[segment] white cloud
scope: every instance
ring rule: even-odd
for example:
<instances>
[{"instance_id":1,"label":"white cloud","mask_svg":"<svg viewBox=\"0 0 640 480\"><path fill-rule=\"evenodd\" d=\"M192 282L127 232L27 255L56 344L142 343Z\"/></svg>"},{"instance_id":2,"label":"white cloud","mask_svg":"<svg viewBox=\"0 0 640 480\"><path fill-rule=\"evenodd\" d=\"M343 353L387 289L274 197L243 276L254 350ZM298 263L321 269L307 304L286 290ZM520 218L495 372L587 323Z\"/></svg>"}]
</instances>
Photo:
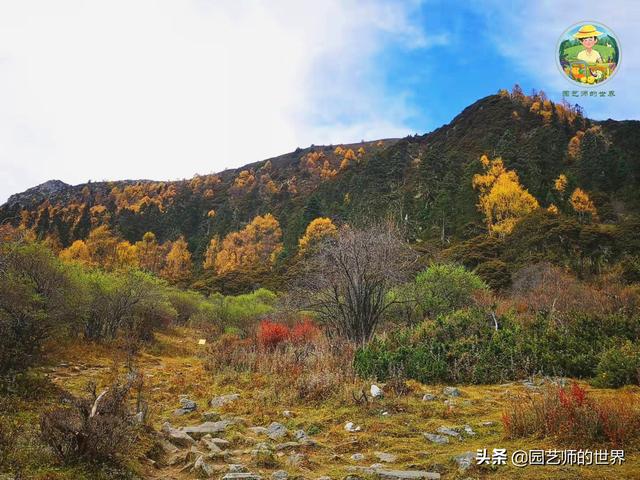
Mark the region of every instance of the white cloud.
<instances>
[{"instance_id":1,"label":"white cloud","mask_svg":"<svg viewBox=\"0 0 640 480\"><path fill-rule=\"evenodd\" d=\"M107 179L134 178L179 178L233 167L314 143L335 143L411 133L406 123L413 111L401 92L388 94L374 62L377 53L392 41L406 48L423 48L447 42L446 36L427 37L411 15L420 2L397 3L382 0L305 2L294 0L266 2L258 0L194 1L113 0L107 1L0 0L0 202L13 193L55 177L70 183Z\"/></svg>"},{"instance_id":2,"label":"white cloud","mask_svg":"<svg viewBox=\"0 0 640 480\"><path fill-rule=\"evenodd\" d=\"M492 35L501 53L513 61L515 68L526 73L536 80L536 88L544 90L552 99L561 100L563 90L580 90L561 75L556 64L556 50L558 39L569 26L584 21L600 22L613 30L618 38L621 50L620 69L612 79L595 90L615 90L615 98L578 98L569 100L582 105L590 118L638 119L640 115L640 96L637 91L637 79L640 75L640 44L637 33L640 22L640 2L633 0L611 0L607 2L596 0L582 0L578 2L566 0L548 1L522 1L510 4L497 0L486 0L474 4L486 17L487 23L492 26Z\"/></svg>"}]
</instances>

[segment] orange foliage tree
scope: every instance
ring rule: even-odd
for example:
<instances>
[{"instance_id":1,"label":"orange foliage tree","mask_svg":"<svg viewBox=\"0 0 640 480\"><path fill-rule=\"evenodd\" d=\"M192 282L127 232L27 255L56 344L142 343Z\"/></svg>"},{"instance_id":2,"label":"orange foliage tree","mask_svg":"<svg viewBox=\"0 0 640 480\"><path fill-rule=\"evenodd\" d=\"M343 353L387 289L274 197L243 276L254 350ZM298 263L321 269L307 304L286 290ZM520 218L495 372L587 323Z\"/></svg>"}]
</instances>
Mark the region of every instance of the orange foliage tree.
<instances>
[{"instance_id":1,"label":"orange foliage tree","mask_svg":"<svg viewBox=\"0 0 640 480\"><path fill-rule=\"evenodd\" d=\"M172 245L170 250L166 258L165 265L161 272L161 275L170 282L175 284L187 282L191 276L192 265L191 254L188 249L187 243L181 235Z\"/></svg>"},{"instance_id":2,"label":"orange foliage tree","mask_svg":"<svg viewBox=\"0 0 640 480\"><path fill-rule=\"evenodd\" d=\"M572 194L570 200L570 204L581 220L593 219L597 219L597 209L587 193L580 188L576 188Z\"/></svg>"},{"instance_id":3,"label":"orange foliage tree","mask_svg":"<svg viewBox=\"0 0 640 480\"><path fill-rule=\"evenodd\" d=\"M299 248L299 253L302 255L309 251L322 240L330 236L335 236L337 233L337 228L329 218L324 217L320 217L311 221L307 227L305 233L299 240L298 246Z\"/></svg>"},{"instance_id":4,"label":"orange foliage tree","mask_svg":"<svg viewBox=\"0 0 640 480\"><path fill-rule=\"evenodd\" d=\"M273 215L267 214L263 216L257 216L242 230L229 233L224 239L215 259L215 266L217 273L222 274L230 272L251 269L262 268L266 265L273 265L282 248L281 238L282 234L278 221Z\"/></svg>"},{"instance_id":5,"label":"orange foliage tree","mask_svg":"<svg viewBox=\"0 0 640 480\"><path fill-rule=\"evenodd\" d=\"M480 159L485 173L473 175L472 186L479 191L479 199L478 208L483 214L490 233L503 236L511 232L518 220L539 207L537 200L525 189L521 186L516 172L505 169L501 157L490 161L485 154Z\"/></svg>"}]
</instances>

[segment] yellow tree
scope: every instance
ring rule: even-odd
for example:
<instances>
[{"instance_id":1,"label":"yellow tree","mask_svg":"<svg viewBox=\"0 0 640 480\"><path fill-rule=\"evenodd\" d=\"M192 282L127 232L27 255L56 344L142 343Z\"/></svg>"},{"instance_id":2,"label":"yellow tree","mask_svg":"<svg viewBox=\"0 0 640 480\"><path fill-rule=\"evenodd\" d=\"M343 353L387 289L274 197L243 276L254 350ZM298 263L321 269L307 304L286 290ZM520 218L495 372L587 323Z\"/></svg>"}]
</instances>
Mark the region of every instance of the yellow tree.
<instances>
[{"instance_id":1,"label":"yellow tree","mask_svg":"<svg viewBox=\"0 0 640 480\"><path fill-rule=\"evenodd\" d=\"M282 234L278 221L273 215L267 214L263 216L257 216L242 230L229 233L224 239L215 260L215 266L217 273L222 274L229 272L251 269L259 269L273 265L282 248L281 238Z\"/></svg>"},{"instance_id":2,"label":"yellow tree","mask_svg":"<svg viewBox=\"0 0 640 480\"><path fill-rule=\"evenodd\" d=\"M114 266L116 258L116 249L118 242L118 238L112 234L107 225L102 225L90 231L86 243L92 263L99 265L106 269L110 269Z\"/></svg>"},{"instance_id":3,"label":"yellow tree","mask_svg":"<svg viewBox=\"0 0 640 480\"><path fill-rule=\"evenodd\" d=\"M137 247L129 242L127 241L122 241L117 244L116 249L116 254L115 267L119 269L133 268L137 268L139 265L139 261L137 253Z\"/></svg>"},{"instance_id":4,"label":"yellow tree","mask_svg":"<svg viewBox=\"0 0 640 480\"><path fill-rule=\"evenodd\" d=\"M554 189L560 193L560 194L564 194L565 191L568 184L568 180L566 176L564 174L560 174L558 178L554 181Z\"/></svg>"},{"instance_id":5,"label":"yellow tree","mask_svg":"<svg viewBox=\"0 0 640 480\"><path fill-rule=\"evenodd\" d=\"M91 265L91 260L89 250L87 246L83 240L77 240L72 243L72 245L65 249L60 252L59 256L62 260L67 261L71 261L80 263L86 265Z\"/></svg>"},{"instance_id":6,"label":"yellow tree","mask_svg":"<svg viewBox=\"0 0 640 480\"><path fill-rule=\"evenodd\" d=\"M211 270L215 269L215 264L216 256L220 249L220 244L218 236L214 236L210 241L206 251L203 263L203 268L207 270Z\"/></svg>"},{"instance_id":7,"label":"yellow tree","mask_svg":"<svg viewBox=\"0 0 640 480\"><path fill-rule=\"evenodd\" d=\"M192 265L191 254L188 249L188 245L182 236L173 243L169 252L166 258L165 265L161 272L161 275L170 282L175 284L187 282L191 276Z\"/></svg>"},{"instance_id":8,"label":"yellow tree","mask_svg":"<svg viewBox=\"0 0 640 480\"><path fill-rule=\"evenodd\" d=\"M309 223L304 234L299 240L298 246L300 255L303 255L308 252L321 241L326 238L337 234L337 228L329 218L323 217L318 217Z\"/></svg>"},{"instance_id":9,"label":"yellow tree","mask_svg":"<svg viewBox=\"0 0 640 480\"><path fill-rule=\"evenodd\" d=\"M579 188L576 188L572 194L570 200L570 204L581 220L584 220L588 218L597 219L597 212L596 208L594 204L586 192Z\"/></svg>"},{"instance_id":10,"label":"yellow tree","mask_svg":"<svg viewBox=\"0 0 640 480\"><path fill-rule=\"evenodd\" d=\"M161 249L156 239L156 235L152 232L146 232L143 236L142 240L135 243L140 268L153 273L159 273L161 266L162 254Z\"/></svg>"},{"instance_id":11,"label":"yellow tree","mask_svg":"<svg viewBox=\"0 0 640 480\"><path fill-rule=\"evenodd\" d=\"M480 159L485 173L474 175L472 182L473 188L479 191L479 199L478 208L483 214L490 233L503 236L511 232L518 220L539 207L537 200L525 189L521 186L516 172L505 168L501 158L490 160L484 154Z\"/></svg>"}]
</instances>

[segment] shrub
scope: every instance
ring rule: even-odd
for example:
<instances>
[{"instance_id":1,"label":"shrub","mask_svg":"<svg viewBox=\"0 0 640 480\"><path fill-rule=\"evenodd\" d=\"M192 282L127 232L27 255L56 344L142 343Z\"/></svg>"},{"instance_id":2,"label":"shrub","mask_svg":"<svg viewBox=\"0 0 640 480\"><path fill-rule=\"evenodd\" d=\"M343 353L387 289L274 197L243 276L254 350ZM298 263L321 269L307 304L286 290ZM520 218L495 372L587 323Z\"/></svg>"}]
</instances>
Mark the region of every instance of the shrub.
<instances>
[{"instance_id":1,"label":"shrub","mask_svg":"<svg viewBox=\"0 0 640 480\"><path fill-rule=\"evenodd\" d=\"M129 392L134 383L130 382L123 385L115 384L97 396L95 389L89 398L77 398L69 395L69 407L57 408L44 413L41 417L40 426L43 440L49 446L60 461L66 464L73 464L81 462L96 463L117 464L126 456L137 441L139 427L128 407Z\"/></svg>"},{"instance_id":2,"label":"shrub","mask_svg":"<svg viewBox=\"0 0 640 480\"><path fill-rule=\"evenodd\" d=\"M615 402L606 400L598 401L590 397L588 391L574 382L570 387L548 386L542 394L515 398L503 412L502 420L507 438L534 436L541 438L551 436L565 443L579 445L581 448L589 444L608 443L615 447L620 447L640 437L640 409L631 397Z\"/></svg>"},{"instance_id":3,"label":"shrub","mask_svg":"<svg viewBox=\"0 0 640 480\"><path fill-rule=\"evenodd\" d=\"M298 344L309 344L318 338L321 334L320 330L311 319L305 318L303 321L296 324L291 328L290 337L291 342Z\"/></svg>"},{"instance_id":4,"label":"shrub","mask_svg":"<svg viewBox=\"0 0 640 480\"><path fill-rule=\"evenodd\" d=\"M501 290L508 287L511 282L511 275L509 267L506 263L500 260L490 260L480 264L475 268L474 272L494 290Z\"/></svg>"},{"instance_id":5,"label":"shrub","mask_svg":"<svg viewBox=\"0 0 640 480\"><path fill-rule=\"evenodd\" d=\"M621 345L612 347L603 353L597 367L597 374L594 380L595 385L603 387L618 387L630 384L640 385L640 346L634 345L631 341L626 341Z\"/></svg>"},{"instance_id":6,"label":"shrub","mask_svg":"<svg viewBox=\"0 0 640 480\"><path fill-rule=\"evenodd\" d=\"M417 275L415 282L415 288L416 302L421 310L423 317L435 318L440 315L447 314L473 304L473 293L478 290L487 290L487 285L475 274L468 271L462 266L450 264L437 264L431 266Z\"/></svg>"},{"instance_id":7,"label":"shrub","mask_svg":"<svg viewBox=\"0 0 640 480\"><path fill-rule=\"evenodd\" d=\"M260 322L257 333L257 341L260 346L269 349L274 348L288 340L290 335L290 329L285 325L267 320L264 320Z\"/></svg>"}]
</instances>

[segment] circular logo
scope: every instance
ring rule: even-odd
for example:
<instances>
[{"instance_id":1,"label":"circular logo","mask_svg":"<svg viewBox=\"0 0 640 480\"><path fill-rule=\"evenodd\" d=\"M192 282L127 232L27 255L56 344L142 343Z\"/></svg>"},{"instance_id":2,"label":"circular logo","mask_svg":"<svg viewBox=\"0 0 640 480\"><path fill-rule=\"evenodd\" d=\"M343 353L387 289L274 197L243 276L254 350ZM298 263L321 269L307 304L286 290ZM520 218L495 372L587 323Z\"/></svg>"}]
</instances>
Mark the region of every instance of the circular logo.
<instances>
[{"instance_id":1,"label":"circular logo","mask_svg":"<svg viewBox=\"0 0 640 480\"><path fill-rule=\"evenodd\" d=\"M563 75L573 83L585 87L603 84L615 75L619 67L621 55L618 39L610 29L599 22L586 21L570 26L562 35L558 43L557 54L558 65Z\"/></svg>"}]
</instances>

